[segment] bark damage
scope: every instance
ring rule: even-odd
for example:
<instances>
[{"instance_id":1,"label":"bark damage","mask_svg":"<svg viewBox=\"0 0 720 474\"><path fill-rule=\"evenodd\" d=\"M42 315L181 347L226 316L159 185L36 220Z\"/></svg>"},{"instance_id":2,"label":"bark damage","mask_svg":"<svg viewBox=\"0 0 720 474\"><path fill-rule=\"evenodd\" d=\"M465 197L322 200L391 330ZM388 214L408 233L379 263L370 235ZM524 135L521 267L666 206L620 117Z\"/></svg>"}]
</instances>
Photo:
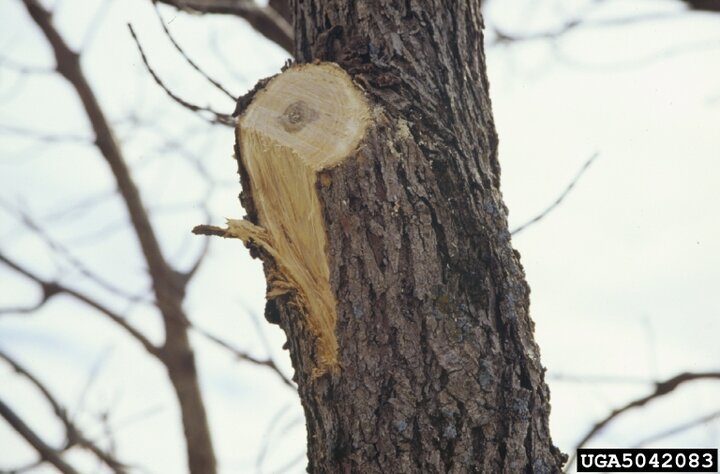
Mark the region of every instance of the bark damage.
<instances>
[{"instance_id":1,"label":"bark damage","mask_svg":"<svg viewBox=\"0 0 720 474\"><path fill-rule=\"evenodd\" d=\"M368 125L358 144L338 160L320 166L304 179L313 186L323 227L326 242L316 250L327 262L329 289L335 300L334 347L340 369L318 377L317 366L323 359L322 343L295 291L274 296L267 312L285 331L307 420L309 471L323 473L355 472L376 473L559 472L565 457L552 443L548 427L549 395L529 313L529 291L519 257L512 247L500 187L500 169L485 66L479 1L445 2L438 0L389 1L299 0L294 5L297 62L333 61L361 88L370 112ZM263 226L263 208L270 199L259 196L241 132L237 150L243 193L241 197L251 224ZM283 270L261 233L245 236L256 256L263 257L272 297L274 275ZM286 115L285 132L292 135L293 116L316 117L301 105L275 112ZM274 127L283 130L283 124L271 119ZM325 110L312 107L321 117Z\"/></svg>"},{"instance_id":2,"label":"bark damage","mask_svg":"<svg viewBox=\"0 0 720 474\"><path fill-rule=\"evenodd\" d=\"M336 335L336 300L331 288L325 223L316 188L319 180L326 184L326 175L320 172L336 165L354 152L369 124L369 108L361 92L342 69L331 63L290 67L268 82L262 90L256 93L238 121L236 134L239 164L247 178L255 215L252 220L230 220L227 236L237 237L250 244L260 247L267 263L268 301L287 296L316 341L314 376L319 376L328 371L337 372L339 367Z\"/></svg>"}]
</instances>

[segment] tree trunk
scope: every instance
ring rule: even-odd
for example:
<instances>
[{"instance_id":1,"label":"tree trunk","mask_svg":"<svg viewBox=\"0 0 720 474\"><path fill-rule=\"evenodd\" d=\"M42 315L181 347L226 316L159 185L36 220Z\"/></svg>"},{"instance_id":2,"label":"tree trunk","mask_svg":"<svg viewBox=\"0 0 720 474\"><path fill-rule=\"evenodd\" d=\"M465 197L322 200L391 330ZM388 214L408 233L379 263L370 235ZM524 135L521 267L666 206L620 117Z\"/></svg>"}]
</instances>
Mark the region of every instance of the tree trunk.
<instances>
[{"instance_id":1,"label":"tree trunk","mask_svg":"<svg viewBox=\"0 0 720 474\"><path fill-rule=\"evenodd\" d=\"M247 219L231 223L228 234L243 238L256 256L263 258L269 285L267 315L285 330L307 420L309 469L310 473L559 472L565 457L552 443L548 429L549 397L528 311L529 293L517 252L513 250L500 190L496 135L488 92L479 0L444 2L437 0L379 1L295 0L296 60L317 65L294 66L261 87L239 121L237 151Z\"/></svg>"}]
</instances>

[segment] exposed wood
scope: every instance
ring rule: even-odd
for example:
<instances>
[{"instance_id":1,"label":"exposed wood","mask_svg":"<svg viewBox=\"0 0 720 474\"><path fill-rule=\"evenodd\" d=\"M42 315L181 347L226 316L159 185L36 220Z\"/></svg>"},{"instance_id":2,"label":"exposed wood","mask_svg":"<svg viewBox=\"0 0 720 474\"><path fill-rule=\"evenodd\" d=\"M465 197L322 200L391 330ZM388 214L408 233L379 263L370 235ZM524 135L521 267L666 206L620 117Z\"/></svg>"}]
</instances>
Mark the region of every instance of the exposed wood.
<instances>
[{"instance_id":1,"label":"exposed wood","mask_svg":"<svg viewBox=\"0 0 720 474\"><path fill-rule=\"evenodd\" d=\"M258 225L245 221L230 221L229 234L260 245L272 257L276 270L269 277L268 300L292 293L294 302L317 341L317 364L315 375L337 370L337 342L335 336L336 315L335 298L330 287L325 224L316 189L320 171L335 165L352 153L365 133L369 119L369 109L363 96L344 71L333 64L294 66L273 79L256 96L238 122L237 135L242 163L249 177Z\"/></svg>"},{"instance_id":2,"label":"exposed wood","mask_svg":"<svg viewBox=\"0 0 720 474\"><path fill-rule=\"evenodd\" d=\"M261 121L278 139L249 139L253 146L246 146L242 120L236 149L247 219L231 224L231 231L243 235L254 255L263 258L271 296L266 313L285 330L307 421L309 471L315 473L384 473L559 472L566 457L553 445L548 428L549 396L529 314L529 291L518 254L512 247L500 187L500 168L486 72L479 1L449 2L430 0L357 2L346 0L295 0L296 59L301 63L335 61L362 90L371 112L364 135L348 156L314 174L293 168L296 186L308 189L313 177L318 207L324 230L330 290L335 300L335 330L339 369L318 377L318 331L309 326L307 312L294 293L274 293L274 282L284 265L266 228L269 213L279 213L275 199L285 203L292 194L257 182L259 163L245 155L266 147L270 164L295 156L273 146L293 125L276 118L293 114L279 105ZM331 111L320 106L307 113L298 106L299 115L308 119ZM272 82L256 91L249 108L269 93ZM284 231L302 224L282 224L286 216L273 225ZM311 100L300 95L290 98L283 106ZM292 147L314 147L297 139ZM332 98L334 92L326 90L320 96Z\"/></svg>"}]
</instances>

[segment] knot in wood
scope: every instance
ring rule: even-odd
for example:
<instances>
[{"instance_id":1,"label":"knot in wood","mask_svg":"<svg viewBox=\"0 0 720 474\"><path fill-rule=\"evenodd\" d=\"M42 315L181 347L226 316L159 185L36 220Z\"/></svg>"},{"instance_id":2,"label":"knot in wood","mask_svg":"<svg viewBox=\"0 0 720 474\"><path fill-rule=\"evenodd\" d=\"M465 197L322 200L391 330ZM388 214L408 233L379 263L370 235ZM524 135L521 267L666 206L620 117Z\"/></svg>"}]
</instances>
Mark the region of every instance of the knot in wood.
<instances>
[{"instance_id":1,"label":"knot in wood","mask_svg":"<svg viewBox=\"0 0 720 474\"><path fill-rule=\"evenodd\" d=\"M287 133L294 133L300 131L308 124L317 120L319 115L317 111L309 106L304 100L299 100L289 105L278 119L278 121Z\"/></svg>"}]
</instances>

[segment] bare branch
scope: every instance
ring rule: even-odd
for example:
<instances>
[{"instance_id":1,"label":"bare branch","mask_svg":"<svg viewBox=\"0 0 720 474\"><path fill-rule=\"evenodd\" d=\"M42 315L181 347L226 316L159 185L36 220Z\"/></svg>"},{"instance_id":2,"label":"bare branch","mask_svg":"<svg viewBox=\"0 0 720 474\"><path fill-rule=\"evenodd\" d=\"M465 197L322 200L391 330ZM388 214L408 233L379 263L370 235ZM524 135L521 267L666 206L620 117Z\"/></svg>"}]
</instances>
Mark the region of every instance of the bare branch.
<instances>
[{"instance_id":1,"label":"bare branch","mask_svg":"<svg viewBox=\"0 0 720 474\"><path fill-rule=\"evenodd\" d=\"M714 420L720 418L720 411L716 411L677 426L665 431L655 434L638 442L634 447L642 447L658 441L681 433L688 430L695 428L695 427L709 423Z\"/></svg>"},{"instance_id":2,"label":"bare branch","mask_svg":"<svg viewBox=\"0 0 720 474\"><path fill-rule=\"evenodd\" d=\"M79 96L95 135L96 145L110 167L128 212L133 229L139 241L151 278L157 307L162 315L165 332L165 342L160 350L151 345L147 346L164 364L178 400L182 417L189 470L193 474L212 474L216 472L216 461L208 424L207 415L200 389L194 355L185 323L188 319L182 306L185 290L182 275L171 267L164 256L137 187L133 180L122 152L108 120L85 76L80 64L79 55L70 49L64 39L53 25L50 13L36 0L22 0L32 19L42 31L53 50L58 71L73 87ZM121 318L85 296L76 292L69 293L104 312L129 331L131 327ZM139 340L144 340L136 330L133 335Z\"/></svg>"},{"instance_id":3,"label":"bare branch","mask_svg":"<svg viewBox=\"0 0 720 474\"><path fill-rule=\"evenodd\" d=\"M111 200L117 196L117 189L114 188L91 194L73 203L47 211L43 216L39 217L41 221L46 222L58 220L63 221L72 215L82 213L97 205L99 205Z\"/></svg>"},{"instance_id":4,"label":"bare branch","mask_svg":"<svg viewBox=\"0 0 720 474\"><path fill-rule=\"evenodd\" d=\"M9 314L30 314L36 311L42 307L46 303L46 298L44 297L37 303L33 305L26 306L8 307L0 308L0 315Z\"/></svg>"},{"instance_id":5,"label":"bare branch","mask_svg":"<svg viewBox=\"0 0 720 474\"><path fill-rule=\"evenodd\" d=\"M668 46L646 55L625 60L615 60L611 62L604 63L600 63L589 61L588 58L579 58L572 57L566 54L557 47L554 47L554 53L559 60L569 65L582 68L588 70L600 70L605 71L615 69L627 70L633 68L638 68L677 56L685 55L689 52L693 53L697 53L701 51L714 51L719 49L720 45L720 38L704 39L696 41L690 41L679 44L675 44Z\"/></svg>"},{"instance_id":6,"label":"bare branch","mask_svg":"<svg viewBox=\"0 0 720 474\"><path fill-rule=\"evenodd\" d=\"M594 153L585 163L575 177L561 194L551 205L538 215L532 219L516 228L511 231L511 235L516 235L528 227L538 222L548 215L552 211L561 203L574 187L580 178L599 155L598 153Z\"/></svg>"},{"instance_id":7,"label":"bare branch","mask_svg":"<svg viewBox=\"0 0 720 474\"><path fill-rule=\"evenodd\" d=\"M8 406L0 398L0 414L17 433L21 436L32 446L42 459L48 461L64 474L80 474L75 469L64 461L57 450L49 446Z\"/></svg>"},{"instance_id":8,"label":"bare branch","mask_svg":"<svg viewBox=\"0 0 720 474\"><path fill-rule=\"evenodd\" d=\"M680 386L688 382L699 380L720 379L720 372L689 373L687 372L675 376L665 381L657 383L654 391L650 394L644 397L634 400L619 408L614 410L602 420L596 423L590 431L577 444L566 464L564 470L565 473L573 463L578 449L584 446L599 432L612 421L629 410L643 406L654 399L659 398L670 393Z\"/></svg>"},{"instance_id":9,"label":"bare branch","mask_svg":"<svg viewBox=\"0 0 720 474\"><path fill-rule=\"evenodd\" d=\"M260 340L268 354L272 354L272 349L268 340L264 333L262 325L259 316L252 310L246 307L246 312L247 312L251 321Z\"/></svg>"},{"instance_id":10,"label":"bare branch","mask_svg":"<svg viewBox=\"0 0 720 474\"><path fill-rule=\"evenodd\" d=\"M289 411L292 405L286 404L275 413L269 422L262 437L262 444L256 457L255 468L257 472L262 472L262 465L271 442L275 445L275 439L271 437L276 425L278 425L285 413Z\"/></svg>"},{"instance_id":11,"label":"bare branch","mask_svg":"<svg viewBox=\"0 0 720 474\"><path fill-rule=\"evenodd\" d=\"M305 459L306 459L307 455L305 452L302 452L290 460L284 465L275 470L270 472L270 474L282 474L288 472L295 466Z\"/></svg>"},{"instance_id":12,"label":"bare branch","mask_svg":"<svg viewBox=\"0 0 720 474\"><path fill-rule=\"evenodd\" d=\"M104 365L112 351L112 348L106 348L95 361L90 369L87 379L75 407L73 411L75 414L79 413L83 410L87 396L100 375L102 366Z\"/></svg>"},{"instance_id":13,"label":"bare branch","mask_svg":"<svg viewBox=\"0 0 720 474\"><path fill-rule=\"evenodd\" d=\"M684 2L692 9L701 10L711 12L716 12L720 13L720 3L716 0L681 0Z\"/></svg>"},{"instance_id":14,"label":"bare branch","mask_svg":"<svg viewBox=\"0 0 720 474\"><path fill-rule=\"evenodd\" d=\"M175 48L192 68L200 74L214 86L234 101L236 100L236 96L232 95L228 90L217 81L212 78L191 59L180 45L179 45L170 32L168 27L165 22L160 13L156 2L154 2L156 13L166 35Z\"/></svg>"},{"instance_id":15,"label":"bare branch","mask_svg":"<svg viewBox=\"0 0 720 474\"><path fill-rule=\"evenodd\" d=\"M101 2L98 6L92 20L87 24L89 25L82 39L80 50L84 51L92 41L102 25L104 19L110 9L113 0L101 0Z\"/></svg>"},{"instance_id":16,"label":"bare branch","mask_svg":"<svg viewBox=\"0 0 720 474\"><path fill-rule=\"evenodd\" d=\"M243 18L258 32L284 49L292 55L294 43L292 27L285 17L287 10L279 13L273 7L273 3L275 7L279 2L271 2L271 5L264 7L259 6L252 0L156 0L162 3L173 6L178 9L191 12L225 14L233 15Z\"/></svg>"},{"instance_id":17,"label":"bare branch","mask_svg":"<svg viewBox=\"0 0 720 474\"><path fill-rule=\"evenodd\" d=\"M235 78L238 82L246 83L250 81L246 74L239 70L235 62L229 59L227 54L223 51L223 47L225 44L220 34L216 31L210 31L209 46L216 59L222 63L226 71Z\"/></svg>"},{"instance_id":18,"label":"bare branch","mask_svg":"<svg viewBox=\"0 0 720 474\"><path fill-rule=\"evenodd\" d=\"M269 6L273 9L289 23L287 24L292 24L292 10L291 5L289 0L269 0Z\"/></svg>"},{"instance_id":19,"label":"bare branch","mask_svg":"<svg viewBox=\"0 0 720 474\"><path fill-rule=\"evenodd\" d=\"M54 71L50 68L43 67L39 66L28 65L21 63L17 62L10 58L2 56L0 56L0 67L4 67L12 70L19 74L37 74L41 75L54 73Z\"/></svg>"},{"instance_id":20,"label":"bare branch","mask_svg":"<svg viewBox=\"0 0 720 474\"><path fill-rule=\"evenodd\" d=\"M199 268L204 261L208 254L210 246L210 239L204 239L203 246L200 253L191 267L187 271L183 273L183 278L186 284L196 275ZM206 219L209 220L210 218L210 213L206 206L203 206Z\"/></svg>"},{"instance_id":21,"label":"bare branch","mask_svg":"<svg viewBox=\"0 0 720 474\"><path fill-rule=\"evenodd\" d=\"M115 455L117 447L117 444L115 438L115 434L111 427L110 422L110 414L109 409L108 411L104 411L100 414L99 421L103 429L103 433L106 441L108 445L108 451L111 455Z\"/></svg>"},{"instance_id":22,"label":"bare branch","mask_svg":"<svg viewBox=\"0 0 720 474\"><path fill-rule=\"evenodd\" d=\"M104 314L121 327L139 342L140 342L147 351L155 356L159 356L159 349L149 341L146 337L133 327L121 316L95 300L77 291L56 282L46 281L8 258L4 254L0 253L0 261L17 272L32 280L42 287L43 291L43 296L41 302L36 306L40 307L52 297L58 294L63 293L68 295Z\"/></svg>"},{"instance_id":23,"label":"bare branch","mask_svg":"<svg viewBox=\"0 0 720 474\"><path fill-rule=\"evenodd\" d=\"M50 392L47 387L15 360L5 353L0 350L0 359L4 360L18 373L23 376L35 386L42 394L51 406L55 414L60 420L65 427L68 447L78 445L90 451L99 459L115 472L121 474L126 472L126 465L122 463L84 436L80 430L70 419L67 414L67 410L60 404Z\"/></svg>"},{"instance_id":24,"label":"bare branch","mask_svg":"<svg viewBox=\"0 0 720 474\"><path fill-rule=\"evenodd\" d=\"M230 352L239 360L241 360L269 368L277 374L286 385L295 390L295 386L290 379L286 377L272 359L261 360L252 356L246 352L239 349L228 342L218 337L211 334L205 330L191 324L193 330L205 338Z\"/></svg>"},{"instance_id":25,"label":"bare branch","mask_svg":"<svg viewBox=\"0 0 720 474\"><path fill-rule=\"evenodd\" d=\"M120 193L123 198L155 284L162 281L172 282L172 272L165 260L137 188L131 176L122 152L115 138L109 122L102 109L80 66L79 55L72 51L52 24L50 13L36 0L22 0L32 18L44 34L54 51L57 71L74 87L82 103L95 135L95 143L110 167L117 182Z\"/></svg>"},{"instance_id":26,"label":"bare branch","mask_svg":"<svg viewBox=\"0 0 720 474\"><path fill-rule=\"evenodd\" d=\"M47 143L66 142L79 143L91 145L93 141L89 138L84 136L71 134L55 134L39 132L36 130L28 129L12 125L0 124L0 131L30 139Z\"/></svg>"},{"instance_id":27,"label":"bare branch","mask_svg":"<svg viewBox=\"0 0 720 474\"><path fill-rule=\"evenodd\" d=\"M491 27L495 35L495 39L490 45L504 44L529 41L542 40L554 40L559 38L568 33L581 27L586 28L603 28L625 26L630 24L641 23L660 20L674 20L682 17L676 12L663 12L653 13L635 16L610 18L591 20L587 19L591 10L599 6L602 2L591 3L589 10L587 9L577 16L567 21L559 27L553 30L543 31L526 34L514 34L507 31L496 26Z\"/></svg>"},{"instance_id":28,"label":"bare branch","mask_svg":"<svg viewBox=\"0 0 720 474\"><path fill-rule=\"evenodd\" d=\"M201 224L196 226L192 229L192 233L198 235L215 236L226 237L227 230L217 226Z\"/></svg>"},{"instance_id":29,"label":"bare branch","mask_svg":"<svg viewBox=\"0 0 720 474\"><path fill-rule=\"evenodd\" d=\"M19 209L12 207L0 198L0 207L5 208L9 213L13 213L20 220L56 254L62 257L79 273L107 291L130 301L135 302L142 300L142 296L132 295L108 281L100 275L91 270L66 247L53 239L46 230L39 225L30 215Z\"/></svg>"},{"instance_id":30,"label":"bare branch","mask_svg":"<svg viewBox=\"0 0 720 474\"><path fill-rule=\"evenodd\" d=\"M169 89L150 65L143 49L133 29L132 25L128 24L128 28L141 56L143 62L146 68L158 86L174 101L183 107L195 113L204 112L210 113L215 118L209 119L201 115L200 116L211 123L215 123L232 126L234 121L231 115L220 113L208 107L203 107L190 103L178 96Z\"/></svg>"},{"instance_id":31,"label":"bare branch","mask_svg":"<svg viewBox=\"0 0 720 474\"><path fill-rule=\"evenodd\" d=\"M35 469L45 463L46 461L42 459L39 459L35 461L22 466L13 468L8 470L0 470L0 474L20 474L31 471L31 470Z\"/></svg>"},{"instance_id":32,"label":"bare branch","mask_svg":"<svg viewBox=\"0 0 720 474\"><path fill-rule=\"evenodd\" d=\"M286 405L276 413L269 423L262 436L263 443L256 458L255 466L257 472L267 472L267 469L263 469L264 462L269 449L277 447L278 439L287 433L290 429L303 423L305 418L302 415L293 417L290 421L280 428L276 435L275 433L276 429L282 419L292 405ZM279 469L270 472L280 473L287 472L293 466L306 456L306 452L300 452L297 456L293 458Z\"/></svg>"}]
</instances>

